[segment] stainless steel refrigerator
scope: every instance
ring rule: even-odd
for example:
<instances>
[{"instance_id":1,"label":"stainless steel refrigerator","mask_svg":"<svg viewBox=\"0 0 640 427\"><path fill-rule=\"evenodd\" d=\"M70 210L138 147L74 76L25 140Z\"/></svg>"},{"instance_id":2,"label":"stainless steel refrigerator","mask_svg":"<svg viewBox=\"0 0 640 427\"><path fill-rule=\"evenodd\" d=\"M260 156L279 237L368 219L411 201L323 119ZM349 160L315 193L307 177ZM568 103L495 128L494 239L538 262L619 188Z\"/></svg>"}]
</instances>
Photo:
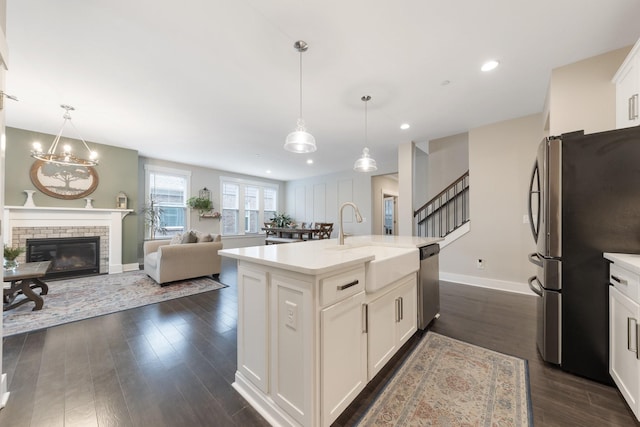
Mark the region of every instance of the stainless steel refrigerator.
<instances>
[{"instance_id":1,"label":"stainless steel refrigerator","mask_svg":"<svg viewBox=\"0 0 640 427\"><path fill-rule=\"evenodd\" d=\"M563 370L605 383L612 383L608 371L608 263L603 257L603 252L640 253L640 127L584 135L583 131L564 134L558 137L544 138L539 147L530 182L529 207L529 218L537 249L528 259L536 265L536 275L529 279L529 286L537 295L537 347L544 361L560 365Z\"/></svg>"}]
</instances>

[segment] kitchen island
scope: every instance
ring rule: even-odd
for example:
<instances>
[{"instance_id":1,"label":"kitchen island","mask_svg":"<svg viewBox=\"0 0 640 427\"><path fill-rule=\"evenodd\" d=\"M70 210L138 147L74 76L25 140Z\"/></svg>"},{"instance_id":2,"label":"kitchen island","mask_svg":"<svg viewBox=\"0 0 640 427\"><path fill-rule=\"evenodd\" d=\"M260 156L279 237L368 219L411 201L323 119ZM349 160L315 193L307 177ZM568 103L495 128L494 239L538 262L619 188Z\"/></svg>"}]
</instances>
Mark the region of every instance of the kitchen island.
<instances>
[{"instance_id":1,"label":"kitchen island","mask_svg":"<svg viewBox=\"0 0 640 427\"><path fill-rule=\"evenodd\" d=\"M418 247L434 243L441 239L400 236L355 236L347 239L342 246L332 239L277 245L221 250L220 255L238 260L238 357L234 388L274 426L328 426L335 420L406 341L417 331L417 274L420 265Z\"/></svg>"}]
</instances>

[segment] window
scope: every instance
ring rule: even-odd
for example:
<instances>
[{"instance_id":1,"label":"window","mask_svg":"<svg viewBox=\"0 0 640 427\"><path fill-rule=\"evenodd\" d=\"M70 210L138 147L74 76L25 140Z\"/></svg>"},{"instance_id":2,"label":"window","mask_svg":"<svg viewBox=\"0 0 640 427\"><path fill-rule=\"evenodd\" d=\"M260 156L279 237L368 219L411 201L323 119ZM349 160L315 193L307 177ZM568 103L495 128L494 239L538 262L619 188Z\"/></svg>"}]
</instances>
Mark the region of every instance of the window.
<instances>
[{"instance_id":1,"label":"window","mask_svg":"<svg viewBox=\"0 0 640 427\"><path fill-rule=\"evenodd\" d=\"M239 199L240 185L226 182L222 184L222 195L223 199L222 204L222 235L228 235L239 234L238 228L239 212Z\"/></svg>"},{"instance_id":2,"label":"window","mask_svg":"<svg viewBox=\"0 0 640 427\"><path fill-rule=\"evenodd\" d=\"M263 195L264 193L264 220L268 221L276 215L277 211L277 190L270 188L264 188Z\"/></svg>"},{"instance_id":3,"label":"window","mask_svg":"<svg viewBox=\"0 0 640 427\"><path fill-rule=\"evenodd\" d=\"M258 226L259 216L259 196L260 188L253 186L245 186L245 233L256 233L261 230Z\"/></svg>"},{"instance_id":4,"label":"window","mask_svg":"<svg viewBox=\"0 0 640 427\"><path fill-rule=\"evenodd\" d=\"M277 207L278 186L273 184L247 181L239 179L221 177L222 208L222 235L260 234L264 221L268 222L276 213Z\"/></svg>"},{"instance_id":5,"label":"window","mask_svg":"<svg viewBox=\"0 0 640 427\"><path fill-rule=\"evenodd\" d=\"M183 232L188 229L188 217L186 203L188 193L190 185L190 172L188 171L165 168L151 165L145 165L146 179L146 203L153 201L154 205L160 214L160 223L158 227L162 229L155 232L155 237L161 237ZM148 228L145 232L146 237L152 236Z\"/></svg>"}]
</instances>

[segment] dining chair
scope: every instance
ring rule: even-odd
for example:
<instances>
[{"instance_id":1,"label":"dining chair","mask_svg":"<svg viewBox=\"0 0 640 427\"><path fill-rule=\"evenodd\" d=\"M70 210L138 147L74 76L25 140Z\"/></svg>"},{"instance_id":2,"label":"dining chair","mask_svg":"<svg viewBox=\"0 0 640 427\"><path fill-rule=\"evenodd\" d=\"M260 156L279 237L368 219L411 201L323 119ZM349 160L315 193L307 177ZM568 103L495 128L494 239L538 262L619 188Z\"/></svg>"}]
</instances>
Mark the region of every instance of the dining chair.
<instances>
[{"instance_id":1,"label":"dining chair","mask_svg":"<svg viewBox=\"0 0 640 427\"><path fill-rule=\"evenodd\" d=\"M333 223L320 223L316 222L316 227L319 231L317 233L319 239L330 239L333 228Z\"/></svg>"},{"instance_id":2,"label":"dining chair","mask_svg":"<svg viewBox=\"0 0 640 427\"><path fill-rule=\"evenodd\" d=\"M264 225L266 229L265 231L266 237L273 236L277 235L277 231L274 230L270 230L270 228L274 228L275 227L275 223L273 222L264 222Z\"/></svg>"}]
</instances>

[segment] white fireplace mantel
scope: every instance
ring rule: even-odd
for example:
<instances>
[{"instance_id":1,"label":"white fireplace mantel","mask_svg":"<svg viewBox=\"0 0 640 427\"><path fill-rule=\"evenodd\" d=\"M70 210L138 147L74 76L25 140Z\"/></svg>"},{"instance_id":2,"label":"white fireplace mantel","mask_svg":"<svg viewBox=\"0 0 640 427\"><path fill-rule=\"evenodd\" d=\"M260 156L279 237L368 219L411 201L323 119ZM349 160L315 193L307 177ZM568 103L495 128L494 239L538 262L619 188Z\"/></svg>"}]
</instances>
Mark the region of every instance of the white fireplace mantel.
<instances>
[{"instance_id":1,"label":"white fireplace mantel","mask_svg":"<svg viewBox=\"0 0 640 427\"><path fill-rule=\"evenodd\" d=\"M123 272L122 255L122 219L134 210L130 209L73 208L50 207L5 206L3 231L7 245L11 245L13 227L50 227L97 226L109 228L109 274Z\"/></svg>"}]
</instances>

